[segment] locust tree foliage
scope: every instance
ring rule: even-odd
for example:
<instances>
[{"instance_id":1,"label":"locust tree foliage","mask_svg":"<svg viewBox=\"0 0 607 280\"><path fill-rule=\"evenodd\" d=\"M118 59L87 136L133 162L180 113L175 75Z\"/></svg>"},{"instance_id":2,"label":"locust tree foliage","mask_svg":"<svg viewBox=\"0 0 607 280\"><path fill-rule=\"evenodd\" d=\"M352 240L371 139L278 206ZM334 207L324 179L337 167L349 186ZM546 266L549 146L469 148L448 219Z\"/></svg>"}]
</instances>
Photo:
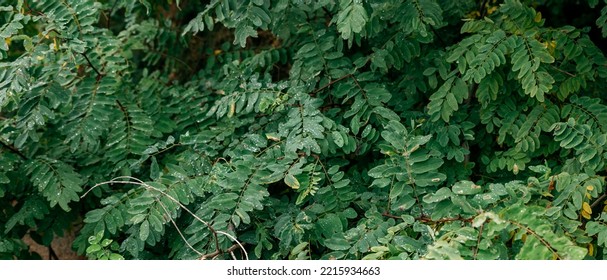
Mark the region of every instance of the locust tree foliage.
<instances>
[{"instance_id":1,"label":"locust tree foliage","mask_svg":"<svg viewBox=\"0 0 607 280\"><path fill-rule=\"evenodd\" d=\"M90 259L603 259L607 256L607 214L604 209L607 154L607 59L594 40L607 36L607 2L596 0L582 3L598 11L589 27L551 26L531 1L371 0L219 0L204 1L144 0L72 0L52 1L0 0L0 259L35 258L21 239L27 232L38 242L49 247L53 239L76 227L78 233L72 248Z\"/></svg>"}]
</instances>

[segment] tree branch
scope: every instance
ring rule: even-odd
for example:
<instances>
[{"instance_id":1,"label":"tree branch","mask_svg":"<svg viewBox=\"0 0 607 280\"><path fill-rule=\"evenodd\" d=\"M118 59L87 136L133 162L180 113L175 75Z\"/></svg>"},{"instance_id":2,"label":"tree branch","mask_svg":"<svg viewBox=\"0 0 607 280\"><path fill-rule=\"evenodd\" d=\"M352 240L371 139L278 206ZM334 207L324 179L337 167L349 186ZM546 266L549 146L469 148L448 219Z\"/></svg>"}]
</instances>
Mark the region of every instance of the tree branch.
<instances>
[{"instance_id":1,"label":"tree branch","mask_svg":"<svg viewBox=\"0 0 607 280\"><path fill-rule=\"evenodd\" d=\"M571 77L576 77L576 75L561 69L553 65L551 65L552 68Z\"/></svg>"},{"instance_id":2,"label":"tree branch","mask_svg":"<svg viewBox=\"0 0 607 280\"><path fill-rule=\"evenodd\" d=\"M103 77L104 75L97 70L97 69L92 63L86 54L86 53L82 52L84 53L81 53L81 54L85 59L88 63L91 68L96 72L98 77Z\"/></svg>"},{"instance_id":3,"label":"tree branch","mask_svg":"<svg viewBox=\"0 0 607 280\"><path fill-rule=\"evenodd\" d=\"M48 246L49 256L49 260L60 260L60 259L52 247L52 245L50 245Z\"/></svg>"},{"instance_id":4,"label":"tree branch","mask_svg":"<svg viewBox=\"0 0 607 280\"><path fill-rule=\"evenodd\" d=\"M592 208L590 209L593 209L599 205L606 197L607 199L607 193L604 193L599 197L592 203L590 207Z\"/></svg>"},{"instance_id":5,"label":"tree branch","mask_svg":"<svg viewBox=\"0 0 607 280\"><path fill-rule=\"evenodd\" d=\"M329 87L338 82L351 76L352 76L352 74L348 74L336 79L331 81L325 85L315 90L312 94L313 95Z\"/></svg>"},{"instance_id":6,"label":"tree branch","mask_svg":"<svg viewBox=\"0 0 607 280\"><path fill-rule=\"evenodd\" d=\"M480 16L481 20L485 15L487 10L485 7L487 4L488 0L484 0L482 1L481 2L481 3L479 7Z\"/></svg>"},{"instance_id":7,"label":"tree branch","mask_svg":"<svg viewBox=\"0 0 607 280\"><path fill-rule=\"evenodd\" d=\"M28 156L27 158L21 151L20 152L17 148L10 144L6 143L2 140L0 138L0 144L7 149L11 151L19 156L24 160L28 160Z\"/></svg>"},{"instance_id":8,"label":"tree branch","mask_svg":"<svg viewBox=\"0 0 607 280\"><path fill-rule=\"evenodd\" d=\"M202 260L212 259L223 253L228 253L232 254L234 250L240 249L240 246L237 244L235 244L233 245L224 251L223 252L218 249L214 252L201 256L199 259Z\"/></svg>"},{"instance_id":9,"label":"tree branch","mask_svg":"<svg viewBox=\"0 0 607 280\"><path fill-rule=\"evenodd\" d=\"M474 247L473 260L474 260L478 259L477 258L478 251L480 246L481 238L482 240L482 235L485 223L483 222L480 227L479 232L477 239L477 243L475 249Z\"/></svg>"}]
</instances>

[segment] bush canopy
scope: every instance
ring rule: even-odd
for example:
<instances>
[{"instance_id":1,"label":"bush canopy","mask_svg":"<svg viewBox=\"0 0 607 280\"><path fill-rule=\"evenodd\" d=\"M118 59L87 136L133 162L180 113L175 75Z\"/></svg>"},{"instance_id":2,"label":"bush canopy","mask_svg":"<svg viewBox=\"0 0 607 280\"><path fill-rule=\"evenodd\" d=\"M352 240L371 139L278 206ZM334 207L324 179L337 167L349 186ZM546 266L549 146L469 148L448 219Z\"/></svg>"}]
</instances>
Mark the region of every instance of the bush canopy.
<instances>
[{"instance_id":1,"label":"bush canopy","mask_svg":"<svg viewBox=\"0 0 607 280\"><path fill-rule=\"evenodd\" d=\"M607 1L525 0L216 0L208 1L164 0L0 0L0 259L36 259L22 239L26 233L45 247L67 231L79 231L72 247L88 259L605 259L607 255L607 221L605 177L607 173L607 60L604 53L607 33Z\"/></svg>"}]
</instances>

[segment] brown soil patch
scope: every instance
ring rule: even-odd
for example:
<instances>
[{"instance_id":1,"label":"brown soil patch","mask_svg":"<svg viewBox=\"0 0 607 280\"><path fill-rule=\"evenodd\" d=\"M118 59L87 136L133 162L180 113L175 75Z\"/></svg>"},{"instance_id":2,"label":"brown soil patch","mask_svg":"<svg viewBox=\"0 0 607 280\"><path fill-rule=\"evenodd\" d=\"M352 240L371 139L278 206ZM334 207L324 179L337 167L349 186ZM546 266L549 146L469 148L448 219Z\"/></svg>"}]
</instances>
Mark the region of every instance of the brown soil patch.
<instances>
[{"instance_id":1,"label":"brown soil patch","mask_svg":"<svg viewBox=\"0 0 607 280\"><path fill-rule=\"evenodd\" d=\"M29 252L34 252L40 255L43 260L55 259L64 260L80 260L87 259L83 256L76 255L76 252L72 250L71 246L76 234L77 230L72 230L65 232L63 237L55 237L51 244L52 249L56 256L52 256L48 247L41 245L37 243L31 238L29 234L26 234L22 239L29 247Z\"/></svg>"}]
</instances>

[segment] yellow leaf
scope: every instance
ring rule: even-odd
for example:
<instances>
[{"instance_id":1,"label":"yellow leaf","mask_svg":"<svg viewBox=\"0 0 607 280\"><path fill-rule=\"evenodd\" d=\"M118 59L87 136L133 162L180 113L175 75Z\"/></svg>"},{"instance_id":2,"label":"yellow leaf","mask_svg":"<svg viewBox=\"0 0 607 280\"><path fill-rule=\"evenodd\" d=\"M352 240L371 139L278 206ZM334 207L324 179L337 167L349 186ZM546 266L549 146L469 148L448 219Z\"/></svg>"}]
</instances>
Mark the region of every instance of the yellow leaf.
<instances>
[{"instance_id":1,"label":"yellow leaf","mask_svg":"<svg viewBox=\"0 0 607 280\"><path fill-rule=\"evenodd\" d=\"M269 140L276 141L280 141L280 137L279 137L276 135L269 133L268 134L267 132L266 137Z\"/></svg>"},{"instance_id":2,"label":"yellow leaf","mask_svg":"<svg viewBox=\"0 0 607 280\"><path fill-rule=\"evenodd\" d=\"M11 38L9 37L7 38L5 38L5 43L10 46L11 42Z\"/></svg>"},{"instance_id":3,"label":"yellow leaf","mask_svg":"<svg viewBox=\"0 0 607 280\"><path fill-rule=\"evenodd\" d=\"M582 209L581 214L585 219L590 219L591 217L589 213L585 211L584 212Z\"/></svg>"},{"instance_id":4,"label":"yellow leaf","mask_svg":"<svg viewBox=\"0 0 607 280\"><path fill-rule=\"evenodd\" d=\"M594 186L590 185L589 185L586 187L587 191L593 191L594 190Z\"/></svg>"},{"instance_id":5,"label":"yellow leaf","mask_svg":"<svg viewBox=\"0 0 607 280\"><path fill-rule=\"evenodd\" d=\"M480 17L480 11L474 10L476 11L473 11L467 14L466 17L469 18L476 18Z\"/></svg>"},{"instance_id":6,"label":"yellow leaf","mask_svg":"<svg viewBox=\"0 0 607 280\"><path fill-rule=\"evenodd\" d=\"M587 202L583 202L582 209L586 212L590 214L592 214L592 210L590 206Z\"/></svg>"},{"instance_id":7,"label":"yellow leaf","mask_svg":"<svg viewBox=\"0 0 607 280\"><path fill-rule=\"evenodd\" d=\"M595 255L594 254L594 247L591 242L590 244L589 242L588 247L588 254L591 256Z\"/></svg>"},{"instance_id":8,"label":"yellow leaf","mask_svg":"<svg viewBox=\"0 0 607 280\"><path fill-rule=\"evenodd\" d=\"M487 15L490 15L495 12L498 8L498 6L492 6L488 8L487 11Z\"/></svg>"},{"instance_id":9,"label":"yellow leaf","mask_svg":"<svg viewBox=\"0 0 607 280\"><path fill-rule=\"evenodd\" d=\"M234 115L235 111L235 102L233 99L230 104L230 106L229 111L227 116L230 117L232 117Z\"/></svg>"},{"instance_id":10,"label":"yellow leaf","mask_svg":"<svg viewBox=\"0 0 607 280\"><path fill-rule=\"evenodd\" d=\"M222 53L222 50L221 49L217 49L215 50L214 51L214 55L216 56Z\"/></svg>"},{"instance_id":11,"label":"yellow leaf","mask_svg":"<svg viewBox=\"0 0 607 280\"><path fill-rule=\"evenodd\" d=\"M537 12L535 16L534 21L538 23L541 21L542 17L541 12Z\"/></svg>"},{"instance_id":12,"label":"yellow leaf","mask_svg":"<svg viewBox=\"0 0 607 280\"><path fill-rule=\"evenodd\" d=\"M557 43L556 42L554 39L553 42L552 40L550 44L551 48L555 49L553 48L555 48Z\"/></svg>"},{"instance_id":13,"label":"yellow leaf","mask_svg":"<svg viewBox=\"0 0 607 280\"><path fill-rule=\"evenodd\" d=\"M551 55L554 55L554 53L556 46L556 41L554 40L550 41L547 41L543 43L543 44L547 49Z\"/></svg>"}]
</instances>

